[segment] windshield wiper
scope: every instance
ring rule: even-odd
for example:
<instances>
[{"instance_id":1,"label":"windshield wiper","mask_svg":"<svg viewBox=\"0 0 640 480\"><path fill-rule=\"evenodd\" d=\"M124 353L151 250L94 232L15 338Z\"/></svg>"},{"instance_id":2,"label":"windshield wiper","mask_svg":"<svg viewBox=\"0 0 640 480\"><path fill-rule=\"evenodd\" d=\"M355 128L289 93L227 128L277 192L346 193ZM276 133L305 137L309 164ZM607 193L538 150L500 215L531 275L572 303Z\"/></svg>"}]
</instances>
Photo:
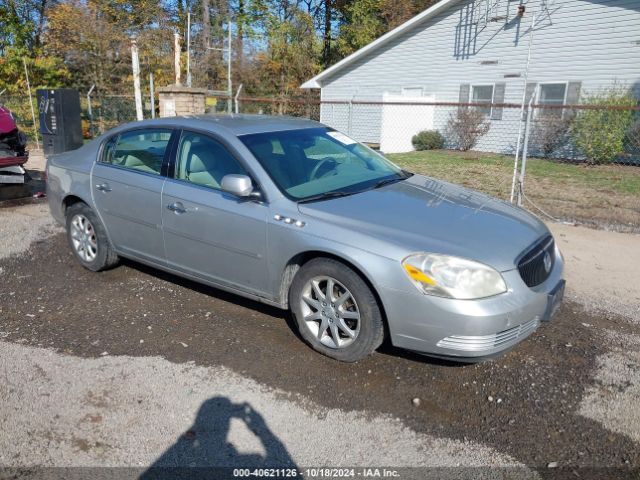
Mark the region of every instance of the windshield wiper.
<instances>
[{"instance_id":1,"label":"windshield wiper","mask_svg":"<svg viewBox=\"0 0 640 480\"><path fill-rule=\"evenodd\" d=\"M389 184L396 183L400 181L404 180L412 176L413 174L409 172L402 170L402 175L401 175L397 177L389 178L381 180L374 184L373 189L376 189Z\"/></svg>"},{"instance_id":2,"label":"windshield wiper","mask_svg":"<svg viewBox=\"0 0 640 480\"><path fill-rule=\"evenodd\" d=\"M348 196L359 192L355 191L356 192L339 191L330 191L328 192L322 193L308 197L298 201L299 204L307 203L333 198Z\"/></svg>"}]
</instances>

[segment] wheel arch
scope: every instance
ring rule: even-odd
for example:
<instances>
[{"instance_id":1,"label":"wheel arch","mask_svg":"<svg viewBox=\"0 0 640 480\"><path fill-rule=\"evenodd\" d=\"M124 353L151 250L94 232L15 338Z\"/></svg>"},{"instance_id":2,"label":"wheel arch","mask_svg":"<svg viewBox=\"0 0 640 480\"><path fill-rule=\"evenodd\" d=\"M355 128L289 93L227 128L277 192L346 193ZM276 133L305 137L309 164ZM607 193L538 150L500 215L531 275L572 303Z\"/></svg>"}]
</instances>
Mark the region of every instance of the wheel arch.
<instances>
[{"instance_id":1,"label":"wheel arch","mask_svg":"<svg viewBox=\"0 0 640 480\"><path fill-rule=\"evenodd\" d=\"M65 214L68 208L77 203L84 203L91 208L91 204L84 199L74 194L68 194L63 198L62 203L62 213Z\"/></svg>"},{"instance_id":2,"label":"wheel arch","mask_svg":"<svg viewBox=\"0 0 640 480\"><path fill-rule=\"evenodd\" d=\"M285 267L281 277L280 294L280 302L286 309L289 305L289 291L294 278L303 265L314 259L321 258L325 258L334 260L347 266L360 276L370 289L373 294L380 309L382 315L385 332L385 337L389 339L389 330L385 307L381 297L373 281L364 271L364 269L353 262L335 253L319 250L308 250L299 253L290 258Z\"/></svg>"}]
</instances>

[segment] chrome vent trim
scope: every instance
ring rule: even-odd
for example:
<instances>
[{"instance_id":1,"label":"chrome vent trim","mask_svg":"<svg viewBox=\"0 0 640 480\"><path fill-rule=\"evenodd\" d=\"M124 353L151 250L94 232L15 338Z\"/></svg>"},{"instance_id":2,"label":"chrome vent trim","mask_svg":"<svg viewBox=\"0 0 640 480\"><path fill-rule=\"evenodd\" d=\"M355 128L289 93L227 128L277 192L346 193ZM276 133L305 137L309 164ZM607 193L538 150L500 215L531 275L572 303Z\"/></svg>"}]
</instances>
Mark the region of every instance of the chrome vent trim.
<instances>
[{"instance_id":1,"label":"chrome vent trim","mask_svg":"<svg viewBox=\"0 0 640 480\"><path fill-rule=\"evenodd\" d=\"M457 350L472 351L479 351L490 350L501 346L528 335L538 327L540 318L536 317L529 321L512 328L493 334L481 336L461 336L455 335L444 338L437 343L438 347Z\"/></svg>"}]
</instances>

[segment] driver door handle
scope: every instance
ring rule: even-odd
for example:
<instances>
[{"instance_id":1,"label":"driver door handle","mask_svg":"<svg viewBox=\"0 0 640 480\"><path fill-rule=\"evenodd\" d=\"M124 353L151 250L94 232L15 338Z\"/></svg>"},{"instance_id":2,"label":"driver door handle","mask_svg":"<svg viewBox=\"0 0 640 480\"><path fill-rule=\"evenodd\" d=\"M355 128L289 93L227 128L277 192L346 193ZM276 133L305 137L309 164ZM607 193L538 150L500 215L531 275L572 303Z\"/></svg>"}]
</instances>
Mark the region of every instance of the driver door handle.
<instances>
[{"instance_id":1,"label":"driver door handle","mask_svg":"<svg viewBox=\"0 0 640 480\"><path fill-rule=\"evenodd\" d=\"M95 186L97 190L104 192L109 192L112 190L108 184L106 183L100 183L102 184L98 184Z\"/></svg>"},{"instance_id":2,"label":"driver door handle","mask_svg":"<svg viewBox=\"0 0 640 480\"><path fill-rule=\"evenodd\" d=\"M187 210L186 210L181 202L176 202L171 204L167 205L167 209L177 214L182 214L187 212Z\"/></svg>"}]
</instances>

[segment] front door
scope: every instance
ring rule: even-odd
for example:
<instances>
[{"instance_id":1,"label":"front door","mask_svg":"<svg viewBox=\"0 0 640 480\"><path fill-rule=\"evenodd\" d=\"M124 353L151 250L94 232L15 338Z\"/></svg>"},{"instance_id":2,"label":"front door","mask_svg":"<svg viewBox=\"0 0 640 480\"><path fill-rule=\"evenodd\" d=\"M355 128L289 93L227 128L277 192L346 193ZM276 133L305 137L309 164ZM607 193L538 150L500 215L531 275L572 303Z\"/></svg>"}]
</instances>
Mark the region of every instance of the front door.
<instances>
[{"instance_id":1,"label":"front door","mask_svg":"<svg viewBox=\"0 0 640 480\"><path fill-rule=\"evenodd\" d=\"M226 174L247 174L238 160L219 142L206 134L184 131L181 136L176 156L174 172L170 172L162 194L162 211L166 256L168 264L171 268L214 282L260 295L267 293L266 227L268 207L260 202L238 198L219 189L223 178Z\"/></svg>"},{"instance_id":2,"label":"front door","mask_svg":"<svg viewBox=\"0 0 640 480\"><path fill-rule=\"evenodd\" d=\"M94 201L106 227L114 247L120 253L164 264L164 250L162 228L161 194L165 178L162 174L163 166L168 158L168 146L173 131L166 129L147 128L125 132L108 140L104 147L100 158L93 168L91 182Z\"/></svg>"}]
</instances>

